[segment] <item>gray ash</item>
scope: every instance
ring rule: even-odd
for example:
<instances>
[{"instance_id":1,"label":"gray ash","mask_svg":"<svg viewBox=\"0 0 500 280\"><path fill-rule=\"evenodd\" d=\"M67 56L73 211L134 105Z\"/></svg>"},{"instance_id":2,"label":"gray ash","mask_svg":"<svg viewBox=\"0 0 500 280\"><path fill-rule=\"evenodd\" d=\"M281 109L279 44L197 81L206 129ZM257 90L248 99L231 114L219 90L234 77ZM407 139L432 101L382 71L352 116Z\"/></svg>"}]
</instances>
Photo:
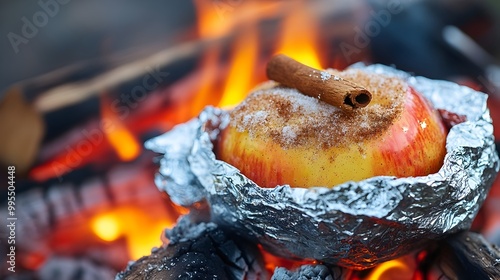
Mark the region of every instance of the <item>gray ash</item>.
<instances>
[{"instance_id":1,"label":"gray ash","mask_svg":"<svg viewBox=\"0 0 500 280\"><path fill-rule=\"evenodd\" d=\"M193 224L189 221L189 217L183 217L175 228L166 232L170 242L167 246L152 250L152 254L144 257L129 265L125 271L121 272L116 276L115 280L152 279L233 279L266 279L266 274L260 253L255 245L227 233L213 223L205 223Z\"/></svg>"},{"instance_id":2,"label":"gray ash","mask_svg":"<svg viewBox=\"0 0 500 280\"><path fill-rule=\"evenodd\" d=\"M340 280L349 279L350 274L350 270L343 269L339 267L334 267L330 268L324 265L304 265L293 271L291 271L281 267L276 268L272 277L271 280Z\"/></svg>"}]
</instances>

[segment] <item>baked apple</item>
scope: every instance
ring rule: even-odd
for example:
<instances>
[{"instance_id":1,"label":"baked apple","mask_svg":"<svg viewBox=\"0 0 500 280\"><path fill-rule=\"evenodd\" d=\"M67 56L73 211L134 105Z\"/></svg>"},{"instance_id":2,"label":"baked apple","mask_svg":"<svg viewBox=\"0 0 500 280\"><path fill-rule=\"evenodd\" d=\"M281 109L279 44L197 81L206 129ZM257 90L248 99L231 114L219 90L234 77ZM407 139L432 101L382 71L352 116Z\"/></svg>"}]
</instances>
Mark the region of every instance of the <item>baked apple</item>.
<instances>
[{"instance_id":1,"label":"baked apple","mask_svg":"<svg viewBox=\"0 0 500 280\"><path fill-rule=\"evenodd\" d=\"M445 153L446 130L438 114L422 96L401 79L367 72L357 69L342 71L328 70L328 75L340 79L352 81L368 90L372 96L371 103L365 107L349 110L333 106L313 97L304 95L296 89L285 87L273 81L268 82L255 89L244 101L230 112L230 124L222 131L218 140L216 153L220 159L234 166L250 179L262 187L273 187L286 184L295 187L334 186L347 181L356 181L379 175L387 175L401 177L427 175L438 171L442 164Z\"/></svg>"}]
</instances>

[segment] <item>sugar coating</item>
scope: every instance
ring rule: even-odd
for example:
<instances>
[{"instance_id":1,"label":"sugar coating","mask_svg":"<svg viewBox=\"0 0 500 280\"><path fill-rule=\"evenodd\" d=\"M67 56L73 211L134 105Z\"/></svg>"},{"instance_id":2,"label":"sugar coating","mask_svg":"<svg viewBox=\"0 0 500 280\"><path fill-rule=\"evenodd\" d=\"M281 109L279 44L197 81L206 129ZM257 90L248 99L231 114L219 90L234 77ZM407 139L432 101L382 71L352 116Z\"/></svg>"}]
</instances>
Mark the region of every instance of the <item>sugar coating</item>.
<instances>
[{"instance_id":1,"label":"sugar coating","mask_svg":"<svg viewBox=\"0 0 500 280\"><path fill-rule=\"evenodd\" d=\"M296 132L296 128L292 126L286 125L288 126L284 126L282 130L282 140L288 142L285 144L289 144L296 140L297 135Z\"/></svg>"},{"instance_id":2,"label":"sugar coating","mask_svg":"<svg viewBox=\"0 0 500 280\"><path fill-rule=\"evenodd\" d=\"M252 127L264 123L266 118L268 114L267 112L260 110L261 111L252 112L248 114L243 117L243 125L238 127L238 128L241 133L244 129L244 127Z\"/></svg>"},{"instance_id":3,"label":"sugar coating","mask_svg":"<svg viewBox=\"0 0 500 280\"><path fill-rule=\"evenodd\" d=\"M294 89L283 87L273 82L263 84L232 111L230 125L236 128L240 132L248 132L250 136L279 143L285 149L298 146L315 144L320 148L340 147L362 142L383 133L401 114L405 97L409 89L406 83L401 79L378 74L366 73L358 69L354 69L341 72L329 69L328 72L332 77L350 80L364 87L372 93L372 101L367 107L345 111L321 101L316 98L307 96Z\"/></svg>"},{"instance_id":4,"label":"sugar coating","mask_svg":"<svg viewBox=\"0 0 500 280\"><path fill-rule=\"evenodd\" d=\"M325 81L329 80L332 76L329 72L325 71L321 71L321 78L324 82Z\"/></svg>"}]
</instances>

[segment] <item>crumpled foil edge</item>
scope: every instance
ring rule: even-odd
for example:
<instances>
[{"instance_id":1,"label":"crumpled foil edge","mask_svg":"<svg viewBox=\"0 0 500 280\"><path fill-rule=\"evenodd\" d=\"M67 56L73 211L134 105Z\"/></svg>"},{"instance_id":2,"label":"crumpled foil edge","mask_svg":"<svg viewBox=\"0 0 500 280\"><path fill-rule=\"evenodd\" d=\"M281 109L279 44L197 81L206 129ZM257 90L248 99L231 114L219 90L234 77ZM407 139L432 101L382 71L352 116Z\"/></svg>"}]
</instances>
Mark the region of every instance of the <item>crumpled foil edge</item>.
<instances>
[{"instance_id":1,"label":"crumpled foil edge","mask_svg":"<svg viewBox=\"0 0 500 280\"><path fill-rule=\"evenodd\" d=\"M442 167L437 173L419 177L398 178L386 176L373 177L359 182L349 182L330 188L317 187L308 189L279 186L272 188L260 188L232 166L215 158L212 142L229 121L228 112L209 106L196 118L146 142L147 148L163 155L155 182L159 189L167 192L175 203L186 206L205 200L209 203L213 221L236 230L259 243L271 252L283 257L301 259L313 259L354 269L363 269L400 256L422 246L428 241L469 228L488 192L499 168L499 160L495 149L492 123L486 103L487 95L450 82L411 76L404 72L382 65L355 65L350 67L362 68L366 71L401 77L430 101L436 109L442 109L466 117L467 121L453 126L449 131L446 144L447 153Z\"/></svg>"}]
</instances>

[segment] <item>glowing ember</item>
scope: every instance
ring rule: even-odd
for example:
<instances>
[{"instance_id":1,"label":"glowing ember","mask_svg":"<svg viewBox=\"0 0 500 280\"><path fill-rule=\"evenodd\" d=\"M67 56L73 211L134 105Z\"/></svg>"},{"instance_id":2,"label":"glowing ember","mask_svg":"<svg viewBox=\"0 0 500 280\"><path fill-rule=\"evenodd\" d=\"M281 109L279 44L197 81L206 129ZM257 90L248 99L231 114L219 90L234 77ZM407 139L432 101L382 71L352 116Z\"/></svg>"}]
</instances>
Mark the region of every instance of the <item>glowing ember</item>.
<instances>
[{"instance_id":1,"label":"glowing ember","mask_svg":"<svg viewBox=\"0 0 500 280\"><path fill-rule=\"evenodd\" d=\"M95 234L100 238L105 241L113 241L117 239L120 235L120 228L119 221L114 215L110 214L105 214L95 217L91 222L91 227Z\"/></svg>"},{"instance_id":2,"label":"glowing ember","mask_svg":"<svg viewBox=\"0 0 500 280\"><path fill-rule=\"evenodd\" d=\"M269 253L263 249L261 245L258 245L263 257L265 265L265 267L269 274L272 275L274 271L277 267L283 267L289 270L294 270L301 266L302 265L308 264L311 262L305 261L298 261L290 260L275 256Z\"/></svg>"},{"instance_id":3,"label":"glowing ember","mask_svg":"<svg viewBox=\"0 0 500 280\"><path fill-rule=\"evenodd\" d=\"M368 280L390 280L395 279L402 280L406 279L411 280L413 275L410 273L408 265L400 259L396 260L388 261L379 265L379 266L375 267L367 279Z\"/></svg>"},{"instance_id":4,"label":"glowing ember","mask_svg":"<svg viewBox=\"0 0 500 280\"><path fill-rule=\"evenodd\" d=\"M175 221L166 217L158 217L158 214L153 217L143 210L136 207L123 207L114 209L108 212L100 214L94 217L91 222L91 228L94 234L104 241L111 242L123 237L126 242L130 257L135 260L145 255L148 255L153 247L157 247L161 245L160 237L162 232L166 228L172 227Z\"/></svg>"},{"instance_id":5,"label":"glowing ember","mask_svg":"<svg viewBox=\"0 0 500 280\"><path fill-rule=\"evenodd\" d=\"M84 165L96 159L96 155L98 155L106 149L105 145L92 146L92 144L86 145L91 142L81 141L74 147L68 147L65 152L58 155L53 159L35 167L30 172L30 178L36 181L42 182L51 178L57 178L69 172L74 169ZM86 150L82 150L84 146Z\"/></svg>"},{"instance_id":6,"label":"glowing ember","mask_svg":"<svg viewBox=\"0 0 500 280\"><path fill-rule=\"evenodd\" d=\"M112 111L112 106L109 106L109 103L103 100L101 110L101 117L104 123L109 124L103 126L104 133L108 141L112 145L120 159L124 161L130 161L134 159L139 155L141 151L141 147L138 142L134 135L129 131L120 119L115 112Z\"/></svg>"},{"instance_id":7,"label":"glowing ember","mask_svg":"<svg viewBox=\"0 0 500 280\"><path fill-rule=\"evenodd\" d=\"M142 230L138 230L134 231L134 234L130 234L127 240L128 249L133 260L139 259L140 257L148 255L151 253L151 249L155 247L160 247L162 243L161 244L160 238L165 228L171 228L173 225L169 223L156 223L155 225L142 227ZM144 230L144 228L148 228L148 230Z\"/></svg>"},{"instance_id":8,"label":"glowing ember","mask_svg":"<svg viewBox=\"0 0 500 280\"><path fill-rule=\"evenodd\" d=\"M23 257L22 258L22 263L29 269L35 270L40 268L46 260L46 255L42 253L38 252L34 251L36 252L31 252Z\"/></svg>"}]
</instances>

